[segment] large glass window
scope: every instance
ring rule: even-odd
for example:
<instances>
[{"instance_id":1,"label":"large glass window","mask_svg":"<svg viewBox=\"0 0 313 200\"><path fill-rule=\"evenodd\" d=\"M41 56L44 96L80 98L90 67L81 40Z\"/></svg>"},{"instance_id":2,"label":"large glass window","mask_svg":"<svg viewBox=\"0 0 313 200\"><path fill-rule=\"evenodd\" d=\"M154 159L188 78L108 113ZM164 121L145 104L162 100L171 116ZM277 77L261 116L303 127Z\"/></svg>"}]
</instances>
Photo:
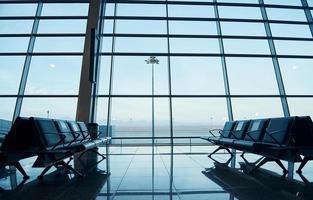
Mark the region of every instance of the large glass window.
<instances>
[{"instance_id":1,"label":"large glass window","mask_svg":"<svg viewBox=\"0 0 313 200\"><path fill-rule=\"evenodd\" d=\"M268 95L279 94L274 69L271 58L226 58L228 73L230 89L231 94L236 95Z\"/></svg>"},{"instance_id":2,"label":"large glass window","mask_svg":"<svg viewBox=\"0 0 313 200\"><path fill-rule=\"evenodd\" d=\"M12 95L17 94L21 78L21 76L24 64L25 57L21 56L11 56L13 57L0 56L0 94L10 94Z\"/></svg>"},{"instance_id":3,"label":"large glass window","mask_svg":"<svg viewBox=\"0 0 313 200\"><path fill-rule=\"evenodd\" d=\"M23 103L21 111L21 116L25 117L36 116L34 117L53 118L58 119L75 120L77 103L77 98L35 98L25 97L23 101Z\"/></svg>"},{"instance_id":4,"label":"large glass window","mask_svg":"<svg viewBox=\"0 0 313 200\"><path fill-rule=\"evenodd\" d=\"M232 99L232 103L234 118L235 120L244 119L264 118L273 117L280 117L284 116L282 108L281 100L278 98L234 98Z\"/></svg>"},{"instance_id":5,"label":"large glass window","mask_svg":"<svg viewBox=\"0 0 313 200\"><path fill-rule=\"evenodd\" d=\"M78 94L78 90L80 78L82 57L78 56L74 56L70 57L66 56L58 56L60 57L52 56L47 57L41 56L34 56L31 62L25 94L32 95L46 95L69 94Z\"/></svg>"},{"instance_id":6,"label":"large glass window","mask_svg":"<svg viewBox=\"0 0 313 200\"><path fill-rule=\"evenodd\" d=\"M283 78L283 80L285 88L287 94L292 95L303 95L307 94L308 95L312 95L313 93L313 83L312 79L313 67L312 69L313 64L313 60L311 59L279 59L279 61Z\"/></svg>"},{"instance_id":7,"label":"large glass window","mask_svg":"<svg viewBox=\"0 0 313 200\"><path fill-rule=\"evenodd\" d=\"M225 90L224 86L222 69L221 62L220 58L202 57L171 57L172 93L175 95L196 95L219 94L225 94Z\"/></svg>"}]
</instances>

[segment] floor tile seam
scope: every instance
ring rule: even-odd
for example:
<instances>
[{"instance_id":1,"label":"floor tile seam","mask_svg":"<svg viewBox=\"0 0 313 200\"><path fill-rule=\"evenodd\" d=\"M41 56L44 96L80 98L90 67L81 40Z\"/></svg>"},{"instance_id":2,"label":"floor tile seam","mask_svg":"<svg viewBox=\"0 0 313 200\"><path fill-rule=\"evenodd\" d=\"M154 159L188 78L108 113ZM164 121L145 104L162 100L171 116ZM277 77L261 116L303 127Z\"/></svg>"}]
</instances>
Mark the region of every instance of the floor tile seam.
<instances>
[{"instance_id":1,"label":"floor tile seam","mask_svg":"<svg viewBox=\"0 0 313 200\"><path fill-rule=\"evenodd\" d=\"M137 148L133 155L131 160L130 161L128 166L125 171L124 175L122 177L120 182L116 188L116 191L115 189L114 193L112 197L112 200L115 198L115 193L117 192L121 185L125 177L132 162L134 158L135 157L139 147L137 147Z\"/></svg>"}]
</instances>

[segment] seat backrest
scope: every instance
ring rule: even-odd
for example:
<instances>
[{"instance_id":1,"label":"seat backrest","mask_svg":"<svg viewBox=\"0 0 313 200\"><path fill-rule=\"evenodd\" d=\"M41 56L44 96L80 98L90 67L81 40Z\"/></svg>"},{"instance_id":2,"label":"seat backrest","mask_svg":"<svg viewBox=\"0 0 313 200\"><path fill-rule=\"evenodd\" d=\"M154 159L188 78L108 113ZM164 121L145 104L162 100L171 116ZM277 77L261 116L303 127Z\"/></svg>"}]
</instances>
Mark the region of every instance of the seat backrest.
<instances>
[{"instance_id":1,"label":"seat backrest","mask_svg":"<svg viewBox=\"0 0 313 200\"><path fill-rule=\"evenodd\" d=\"M59 134L59 132L56 127L54 122L52 119L38 118L30 117L32 118L30 118L34 125L37 133L37 135L41 140L43 142L43 146L46 148L52 147L58 144L62 138Z\"/></svg>"},{"instance_id":2,"label":"seat backrest","mask_svg":"<svg viewBox=\"0 0 313 200\"><path fill-rule=\"evenodd\" d=\"M295 117L283 117L281 118L271 118L265 132L265 135L263 141L265 143L272 143L277 144L277 143L281 145L287 144L289 143L292 136L292 130L293 122L295 121Z\"/></svg>"},{"instance_id":3,"label":"seat backrest","mask_svg":"<svg viewBox=\"0 0 313 200\"><path fill-rule=\"evenodd\" d=\"M226 121L222 131L221 132L221 137L228 138L230 137L230 133L234 128L236 124L236 121L227 121L227 123Z\"/></svg>"},{"instance_id":4,"label":"seat backrest","mask_svg":"<svg viewBox=\"0 0 313 200\"><path fill-rule=\"evenodd\" d=\"M77 134L78 137L77 140L81 140L85 139L85 137L83 133L79 127L80 126L76 123L78 122L72 121L67 121L68 125L73 133Z\"/></svg>"},{"instance_id":5,"label":"seat backrest","mask_svg":"<svg viewBox=\"0 0 313 200\"><path fill-rule=\"evenodd\" d=\"M236 139L243 139L248 128L250 121L248 120L244 120L240 121L237 121L237 122L232 131L231 130L231 134L230 137Z\"/></svg>"},{"instance_id":6,"label":"seat backrest","mask_svg":"<svg viewBox=\"0 0 313 200\"><path fill-rule=\"evenodd\" d=\"M74 135L68 125L66 121L64 120L54 120L54 122L57 128L60 133L66 136L64 140L66 142L64 143L69 143L73 142L75 138Z\"/></svg>"},{"instance_id":7,"label":"seat backrest","mask_svg":"<svg viewBox=\"0 0 313 200\"><path fill-rule=\"evenodd\" d=\"M257 119L255 120L251 120L246 134L244 138L244 140L260 142L263 138L265 133L265 130L268 124L269 120L270 119Z\"/></svg>"},{"instance_id":8,"label":"seat backrest","mask_svg":"<svg viewBox=\"0 0 313 200\"><path fill-rule=\"evenodd\" d=\"M293 139L292 141L294 146L313 146L313 123L310 117L308 116L305 116L301 117L296 117L294 125L292 129L293 135Z\"/></svg>"},{"instance_id":9,"label":"seat backrest","mask_svg":"<svg viewBox=\"0 0 313 200\"><path fill-rule=\"evenodd\" d=\"M88 136L88 132L89 132L87 127L85 123L83 122L77 122L78 125L80 129L84 135L85 138L89 137Z\"/></svg>"},{"instance_id":10,"label":"seat backrest","mask_svg":"<svg viewBox=\"0 0 313 200\"><path fill-rule=\"evenodd\" d=\"M29 119L30 118L18 117L17 117L7 135L6 135L0 148L1 151L13 151L34 150L39 149L37 137L34 135L34 131Z\"/></svg>"}]
</instances>

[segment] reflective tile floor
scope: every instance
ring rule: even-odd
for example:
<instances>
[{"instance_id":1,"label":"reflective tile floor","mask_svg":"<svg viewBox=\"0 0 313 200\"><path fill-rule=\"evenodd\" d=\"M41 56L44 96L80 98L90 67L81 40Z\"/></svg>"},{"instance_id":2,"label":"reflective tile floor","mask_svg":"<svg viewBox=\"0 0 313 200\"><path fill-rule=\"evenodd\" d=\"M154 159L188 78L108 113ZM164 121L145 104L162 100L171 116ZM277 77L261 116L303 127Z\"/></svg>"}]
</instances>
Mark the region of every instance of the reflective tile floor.
<instances>
[{"instance_id":1,"label":"reflective tile floor","mask_svg":"<svg viewBox=\"0 0 313 200\"><path fill-rule=\"evenodd\" d=\"M107 200L134 199L146 199L157 200L161 199L176 200L180 199L187 200L191 199L233 200L240 199L244 200L287 199L313 199L313 186L303 183L296 174L294 180L289 180L280 176L282 171L274 164L269 163L253 174L244 173L245 165L240 166L237 162L242 162L239 155L236 156L236 165L234 169L220 164L214 165L214 162L207 157L207 152L211 152L215 147L188 147L178 146L173 148L169 147L110 147L110 155L107 160L98 164L98 170L90 173L85 178L80 178L61 170L53 170L40 181L36 179L42 169L36 169L30 168L35 158L23 160L22 164L31 178L23 184L19 173L8 176L2 175L0 179L0 199L39 199L43 200L62 199L103 199ZM313 180L313 166L310 162L303 172L307 178ZM215 160L224 161L230 156L222 153L215 156ZM252 155L246 156L253 161L257 158ZM106 153L104 148L100 148L100 153ZM104 170L110 171L110 175L105 174Z\"/></svg>"}]
</instances>

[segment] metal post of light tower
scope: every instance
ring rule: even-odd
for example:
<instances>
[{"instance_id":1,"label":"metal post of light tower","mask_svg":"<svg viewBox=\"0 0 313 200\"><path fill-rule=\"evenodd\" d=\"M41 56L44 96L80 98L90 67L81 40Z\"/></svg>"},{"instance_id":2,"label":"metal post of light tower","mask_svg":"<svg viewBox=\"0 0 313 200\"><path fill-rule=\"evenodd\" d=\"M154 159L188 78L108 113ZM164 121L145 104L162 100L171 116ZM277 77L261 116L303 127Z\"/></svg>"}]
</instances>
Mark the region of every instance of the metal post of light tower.
<instances>
[{"instance_id":1,"label":"metal post of light tower","mask_svg":"<svg viewBox=\"0 0 313 200\"><path fill-rule=\"evenodd\" d=\"M155 128L154 121L154 66L155 64L159 64L159 60L154 56L150 56L149 59L145 60L146 64L151 64L152 68L151 70L152 80L152 145L154 149Z\"/></svg>"}]
</instances>

